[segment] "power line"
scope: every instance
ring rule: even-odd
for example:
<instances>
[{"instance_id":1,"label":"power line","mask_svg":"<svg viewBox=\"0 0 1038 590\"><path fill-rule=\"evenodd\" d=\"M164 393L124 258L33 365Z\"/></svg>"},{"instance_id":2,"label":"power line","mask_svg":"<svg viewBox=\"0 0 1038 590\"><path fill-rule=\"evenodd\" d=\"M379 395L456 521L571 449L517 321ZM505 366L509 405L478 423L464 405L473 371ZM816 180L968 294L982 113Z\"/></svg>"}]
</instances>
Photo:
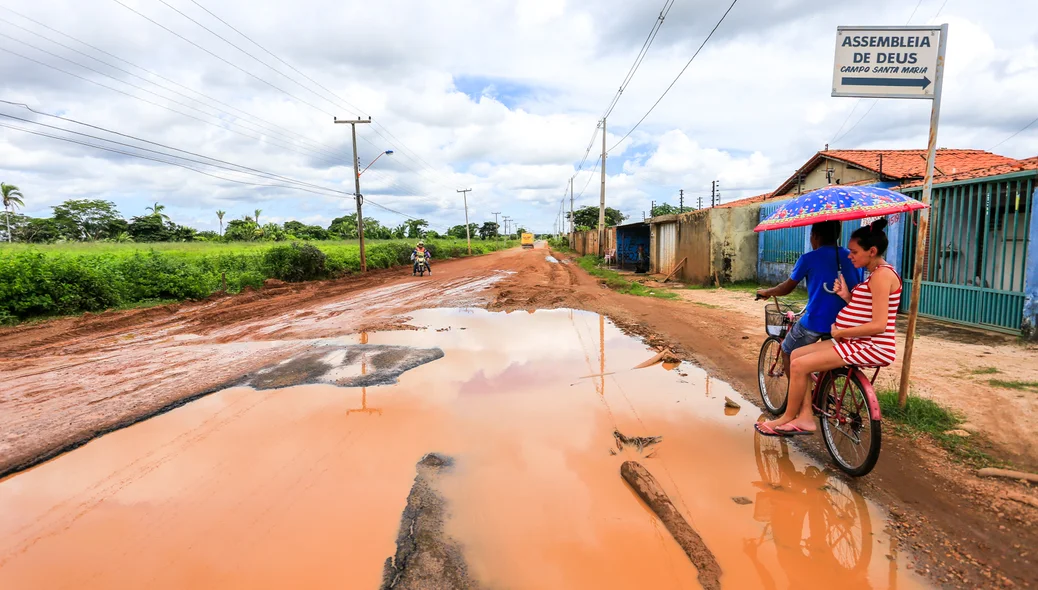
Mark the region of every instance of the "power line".
<instances>
[{"instance_id":1,"label":"power line","mask_svg":"<svg viewBox=\"0 0 1038 590\"><path fill-rule=\"evenodd\" d=\"M100 53L164 81L200 96L215 103L233 110L250 118L258 120L274 128L280 129L286 132L326 148L333 149L328 146L320 143L287 128L281 126L208 95L179 83L153 71L136 64L89 43L47 25L28 16L6 7L0 6L0 8L37 25ZM48 40L114 68L111 64L59 43L37 32L32 31L19 26L21 29ZM150 81L148 82L165 89L162 85ZM197 99L191 99L200 103Z\"/></svg>"},{"instance_id":2,"label":"power line","mask_svg":"<svg viewBox=\"0 0 1038 590\"><path fill-rule=\"evenodd\" d=\"M340 107L334 101L312 89L270 65L211 29L200 22L181 11L164 0L159 0L160 2L190 21L237 50L286 79L335 107ZM217 16L197 2L192 1L200 8L217 20L261 49L287 65L295 71L340 101L340 102L357 111L359 116L361 109L338 96L289 64L228 23L223 19ZM389 143L390 140L380 133L376 128L372 130ZM405 146L401 145L402 150L405 156L411 150ZM416 174L422 177L422 172L404 166ZM447 185L440 183L438 179L426 179L446 187ZM437 172L426 163L426 166L435 173ZM374 146L370 141L362 137L364 141ZM392 134L386 129L386 133ZM399 142L400 140L394 137ZM420 157L415 156L420 160Z\"/></svg>"},{"instance_id":3,"label":"power line","mask_svg":"<svg viewBox=\"0 0 1038 590\"><path fill-rule=\"evenodd\" d=\"M251 182L230 178L202 170L189 165L164 159L95 144L74 139L31 130L11 125L0 123L0 127L100 150L178 167L218 179L239 184L264 188L282 188L292 190L297 190L326 197L345 198L353 198L353 194L342 191L321 187L315 190L296 185L274 184L264 184ZM384 206L366 198L365 202L390 212L412 219L415 219L408 215ZM169 157L176 158L212 166L203 162L199 162L165 153ZM93 138L111 143L119 143L105 139L87 135ZM152 151L144 148L133 146L133 149ZM28 122L46 127L52 127L36 122ZM70 133L85 135L74 131L63 130ZM7 115L2 115L9 118L18 119Z\"/></svg>"},{"instance_id":4,"label":"power line","mask_svg":"<svg viewBox=\"0 0 1038 590\"><path fill-rule=\"evenodd\" d=\"M691 64L705 46L739 0L734 0L711 30L697 50L656 102L652 106L632 128L615 144L607 151L611 151L614 149L635 131L653 111L673 87L681 76Z\"/></svg>"},{"instance_id":5,"label":"power line","mask_svg":"<svg viewBox=\"0 0 1038 590\"><path fill-rule=\"evenodd\" d=\"M277 55L270 51L250 37L217 15L195 0L191 0L191 2L239 35L275 59L346 105L359 112L363 111L340 96ZM406 153L410 153L415 159L425 165L430 171L439 174L436 170L400 140L385 127L377 121L373 121L373 126L379 127L395 140L395 147L399 148ZM382 136L376 129L372 130ZM383 139L389 140L382 135Z\"/></svg>"},{"instance_id":6,"label":"power line","mask_svg":"<svg viewBox=\"0 0 1038 590\"><path fill-rule=\"evenodd\" d=\"M1038 123L1038 116L1036 118L1012 134L996 144L989 149L989 151L993 150L1003 144L1015 137L1036 123Z\"/></svg>"},{"instance_id":7,"label":"power line","mask_svg":"<svg viewBox=\"0 0 1038 590\"><path fill-rule=\"evenodd\" d=\"M675 0L666 0L664 5L653 25L642 47L637 54L633 63L627 74L621 84L616 94L607 108L603 118L607 118L611 113L619 101L623 93L639 68L661 27Z\"/></svg>"},{"instance_id":8,"label":"power line","mask_svg":"<svg viewBox=\"0 0 1038 590\"><path fill-rule=\"evenodd\" d=\"M258 81L284 94L289 97L331 117L334 117L334 115L311 103L252 73L194 42L133 8L125 4L120 0L111 0L114 2L168 32L206 53L214 57Z\"/></svg>"},{"instance_id":9,"label":"power line","mask_svg":"<svg viewBox=\"0 0 1038 590\"><path fill-rule=\"evenodd\" d=\"M280 180L320 189L330 190L347 195L352 195L344 191L340 191L297 180L284 176L256 169L166 145L72 119L40 112L26 105L0 99L0 103L23 107L34 113L91 128L130 139L212 161L218 164L213 164L162 152L71 130L1 113L0 116L56 130L83 136L122 146L194 162L241 173L253 173L275 180Z\"/></svg>"},{"instance_id":10,"label":"power line","mask_svg":"<svg viewBox=\"0 0 1038 590\"><path fill-rule=\"evenodd\" d=\"M175 100L138 85L126 81L91 67L41 48L37 46L10 36L0 31L1 36L41 52L89 71L144 92L161 99L186 108L206 116L219 119L218 116L189 104ZM166 91L174 93L201 104L198 100L177 91L170 89L123 69L93 57L55 41L49 39L31 31L27 31L58 45L79 53L87 57L161 88ZM227 125L237 125L250 131L273 135L285 141L292 142L297 141L282 134L261 128L253 123L248 122L255 127L246 127L240 122L227 121ZM329 149L315 148L300 144L300 147L314 154L321 153L333 156L337 155ZM200 119L173 109L168 109L183 115L191 117L198 121L230 131L236 132L224 126ZM169 108L164 106L124 92L128 96L138 99L163 108ZM206 105L208 107L240 120L240 118L228 112L218 108ZM0 17L0 22L5 22L19 28L25 29ZM89 82L111 89L92 80L81 78ZM8 51L14 55L35 61L20 54ZM48 66L63 73L74 75L64 70ZM249 135L245 137L262 140L264 138ZM282 144L274 144L280 147L288 147ZM313 144L322 145L311 140Z\"/></svg>"},{"instance_id":11,"label":"power line","mask_svg":"<svg viewBox=\"0 0 1038 590\"><path fill-rule=\"evenodd\" d=\"M269 143L275 146L337 166L342 164L343 159L348 160L353 157L301 145L297 147L267 138L246 133L209 121L162 104L130 93L41 61L0 46L0 51L7 52L32 62L123 95L172 112L199 122L255 140ZM212 114L187 104L172 99L95 69L0 32L0 36L6 37L41 52L129 86L148 93L159 98L190 109L214 118ZM420 190L395 180L389 181L416 194L422 194ZM246 128L250 131L264 131L259 129Z\"/></svg>"}]
</instances>

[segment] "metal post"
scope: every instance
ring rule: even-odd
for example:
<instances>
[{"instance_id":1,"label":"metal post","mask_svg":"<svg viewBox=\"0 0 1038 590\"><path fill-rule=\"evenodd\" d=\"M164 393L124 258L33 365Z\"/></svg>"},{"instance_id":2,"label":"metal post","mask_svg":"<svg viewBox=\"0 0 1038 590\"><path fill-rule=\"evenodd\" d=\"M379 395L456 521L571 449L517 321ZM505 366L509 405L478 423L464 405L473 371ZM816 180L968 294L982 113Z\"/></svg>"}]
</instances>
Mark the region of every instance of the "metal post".
<instances>
[{"instance_id":1,"label":"metal post","mask_svg":"<svg viewBox=\"0 0 1038 590\"><path fill-rule=\"evenodd\" d=\"M465 222L467 242L468 252L469 257L472 255L471 244L471 240L469 222L467 207L467 193L473 189L469 188L456 191L463 194L463 198L465 210Z\"/></svg>"},{"instance_id":2,"label":"metal post","mask_svg":"<svg viewBox=\"0 0 1038 590\"><path fill-rule=\"evenodd\" d=\"M340 120L333 118L334 123L351 124L353 153L353 163L355 182L355 199L357 207L357 218L359 242L360 254L360 272L366 272L366 255L364 237L364 231L362 211L363 197L360 190L360 175L356 135L356 124L371 123L370 117L366 120L361 119L351 120Z\"/></svg>"},{"instance_id":3,"label":"metal post","mask_svg":"<svg viewBox=\"0 0 1038 590\"><path fill-rule=\"evenodd\" d=\"M605 237L605 209L606 173L606 118L602 119L602 144L601 167L601 178L600 207L598 225L598 256L604 257L605 253L604 247Z\"/></svg>"},{"instance_id":4,"label":"metal post","mask_svg":"<svg viewBox=\"0 0 1038 590\"><path fill-rule=\"evenodd\" d=\"M909 390L912 357L920 298L922 287L924 262L926 254L926 236L928 231L929 207L920 210L917 230L915 259L910 299L909 316L899 393L899 406L905 407ZM933 179L945 64L945 52L947 43L948 25L944 24L941 29L935 73L929 134L927 160L922 199L924 205L930 205Z\"/></svg>"},{"instance_id":5,"label":"metal post","mask_svg":"<svg viewBox=\"0 0 1038 590\"><path fill-rule=\"evenodd\" d=\"M683 200L684 202L683 193L683 189L679 189L679 212L683 214Z\"/></svg>"}]
</instances>

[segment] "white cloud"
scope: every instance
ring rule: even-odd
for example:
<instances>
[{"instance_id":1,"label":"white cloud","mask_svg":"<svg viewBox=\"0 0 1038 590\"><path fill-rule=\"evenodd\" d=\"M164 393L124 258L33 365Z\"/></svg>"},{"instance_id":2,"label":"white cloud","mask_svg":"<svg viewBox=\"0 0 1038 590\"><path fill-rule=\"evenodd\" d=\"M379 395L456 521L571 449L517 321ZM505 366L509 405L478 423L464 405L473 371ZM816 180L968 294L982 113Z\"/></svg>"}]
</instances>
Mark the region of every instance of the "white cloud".
<instances>
[{"instance_id":1,"label":"white cloud","mask_svg":"<svg viewBox=\"0 0 1038 590\"><path fill-rule=\"evenodd\" d=\"M550 230L568 182L597 122L658 14L659 6L618 0L584 3L543 0L447 0L443 2L307 0L293 3L199 0L204 5L337 95L317 87L185 0L171 3L304 86L276 73L153 0L127 3L227 60L313 105L306 105L195 48L114 3L15 0L6 6L223 103L217 104L2 10L0 17L182 93L177 94L132 77L10 25L0 46L184 113L175 113L1 51L3 98L168 145L352 194L350 127L332 124L331 117L372 116L379 125L358 126L360 159L363 166L382 150L394 149L362 177L362 191L372 204L364 211L394 225L401 220L373 203L428 219L439 229L462 222L464 211L456 188L470 188L470 219L481 222L498 210L542 231ZM691 199L708 194L711 180L720 180L725 200L768 191L826 142L841 148L924 146L929 105L921 101L859 101L829 97L833 42L838 24L903 24L916 4L885 0L871 3L741 0L706 48L640 128L610 153L607 186L608 203L636 216L654 200L675 203L678 188ZM0 128L0 176L26 193L27 213L41 215L66 198L111 198L128 217L158 199L176 220L215 230L218 207L234 219L261 207L267 220L327 221L354 208L352 199L236 184L188 171ZM940 142L945 147L990 148L1038 115L1038 37L1033 33L1038 4L999 0L980 4L923 0L912 22L927 22L943 6L940 21L950 23L948 70ZM699 0L675 4L641 67L608 121L610 148L637 122L681 69L725 7ZM574 180L579 205L598 203L599 178L590 174L601 143L596 141L584 170ZM997 148L1000 153L1020 157L1038 155L1038 124ZM103 133L33 116L18 107L0 105L0 112L98 135ZM31 48L27 43L115 76L119 82ZM209 172L262 184L284 184L219 170ZM29 124L3 119L0 124L30 128Z\"/></svg>"}]
</instances>

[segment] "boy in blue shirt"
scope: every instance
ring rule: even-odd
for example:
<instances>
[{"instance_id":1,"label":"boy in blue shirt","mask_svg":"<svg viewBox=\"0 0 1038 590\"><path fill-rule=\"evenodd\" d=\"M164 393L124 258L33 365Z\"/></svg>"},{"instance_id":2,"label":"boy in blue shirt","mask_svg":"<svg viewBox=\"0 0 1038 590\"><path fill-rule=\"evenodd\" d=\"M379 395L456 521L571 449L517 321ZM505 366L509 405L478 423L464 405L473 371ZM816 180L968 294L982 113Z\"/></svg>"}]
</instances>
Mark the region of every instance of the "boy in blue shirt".
<instances>
[{"instance_id":1,"label":"boy in blue shirt","mask_svg":"<svg viewBox=\"0 0 1038 590\"><path fill-rule=\"evenodd\" d=\"M837 315L847 303L841 297L826 290L822 285L828 285L831 289L837 276L837 260L849 292L862 280L862 271L854 267L848 257L850 252L845 248L839 247L838 242L841 227L839 221L826 221L812 225L810 237L812 251L801 255L795 265L790 278L775 287L757 291L758 296L764 298L789 295L806 277L808 296L808 304L805 312L789 331L782 343L785 374L789 375L790 356L793 350L818 341L829 333Z\"/></svg>"}]
</instances>

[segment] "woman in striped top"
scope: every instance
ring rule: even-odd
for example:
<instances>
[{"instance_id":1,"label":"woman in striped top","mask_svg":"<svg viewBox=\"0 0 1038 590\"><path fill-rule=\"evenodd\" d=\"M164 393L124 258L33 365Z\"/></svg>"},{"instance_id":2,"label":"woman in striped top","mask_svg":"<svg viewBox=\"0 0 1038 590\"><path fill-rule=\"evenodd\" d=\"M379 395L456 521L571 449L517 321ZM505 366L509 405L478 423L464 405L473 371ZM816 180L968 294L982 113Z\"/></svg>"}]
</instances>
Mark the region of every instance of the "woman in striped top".
<instances>
[{"instance_id":1,"label":"woman in striped top","mask_svg":"<svg viewBox=\"0 0 1038 590\"><path fill-rule=\"evenodd\" d=\"M762 434L768 436L812 435L816 428L808 389L811 374L850 365L865 366L887 366L895 360L895 320L902 290L901 278L883 257L889 243L883 229L888 225L884 218L853 232L848 246L851 260L855 267L868 269L870 277L849 292L842 279L837 279L836 292L849 303L838 315L831 331L833 340L819 342L794 350L791 359L787 409L784 414L775 420L759 423L754 427Z\"/></svg>"}]
</instances>

